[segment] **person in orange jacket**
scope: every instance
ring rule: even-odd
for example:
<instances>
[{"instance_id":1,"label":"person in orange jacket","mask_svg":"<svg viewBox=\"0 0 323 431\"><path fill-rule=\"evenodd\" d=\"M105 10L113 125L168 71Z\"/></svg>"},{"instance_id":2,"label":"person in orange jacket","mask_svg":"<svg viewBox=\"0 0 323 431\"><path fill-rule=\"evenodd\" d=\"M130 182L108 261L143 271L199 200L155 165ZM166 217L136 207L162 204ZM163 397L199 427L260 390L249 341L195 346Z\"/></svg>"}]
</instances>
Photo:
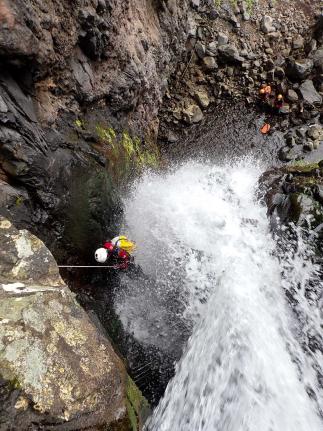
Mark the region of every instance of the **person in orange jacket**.
<instances>
[{"instance_id":1,"label":"person in orange jacket","mask_svg":"<svg viewBox=\"0 0 323 431\"><path fill-rule=\"evenodd\" d=\"M264 84L263 84L259 91L259 94L261 98L264 102L268 102L272 93L272 89L270 85Z\"/></svg>"}]
</instances>

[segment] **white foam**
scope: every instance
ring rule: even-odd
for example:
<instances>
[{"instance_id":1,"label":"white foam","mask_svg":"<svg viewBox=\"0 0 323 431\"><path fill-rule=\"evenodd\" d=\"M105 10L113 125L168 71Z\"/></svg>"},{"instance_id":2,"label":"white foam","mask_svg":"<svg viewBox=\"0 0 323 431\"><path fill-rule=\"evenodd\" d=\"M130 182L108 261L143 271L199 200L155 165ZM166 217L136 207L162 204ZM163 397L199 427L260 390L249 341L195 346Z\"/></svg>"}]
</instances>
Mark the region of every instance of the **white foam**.
<instances>
[{"instance_id":1,"label":"white foam","mask_svg":"<svg viewBox=\"0 0 323 431\"><path fill-rule=\"evenodd\" d=\"M275 244L269 231L266 210L255 201L255 191L260 171L253 163L246 162L234 167L217 167L198 164L188 164L165 176L147 175L137 186L133 195L126 203L126 216L130 235L138 244L137 259L146 273L158 279L165 278L177 271L181 271L182 291L186 299L184 317L193 319L196 323L184 356L177 367L176 374L154 414L148 428L155 431L323 431L323 422L318 412L318 404L306 393L309 387L317 396L322 394L312 363L304 353L296 334L297 323L284 294L284 281L281 276L282 264L275 255ZM126 322L139 338L147 337L144 318L139 311L137 320L132 309L133 320ZM290 277L289 283L298 283L299 272L305 279L311 276L312 267L301 266ZM124 318L130 306L130 298L125 298L119 310ZM172 289L172 281L170 277L164 288ZM140 304L140 292L135 303ZM152 305L155 314L159 310ZM322 319L314 324L322 324Z\"/></svg>"}]
</instances>

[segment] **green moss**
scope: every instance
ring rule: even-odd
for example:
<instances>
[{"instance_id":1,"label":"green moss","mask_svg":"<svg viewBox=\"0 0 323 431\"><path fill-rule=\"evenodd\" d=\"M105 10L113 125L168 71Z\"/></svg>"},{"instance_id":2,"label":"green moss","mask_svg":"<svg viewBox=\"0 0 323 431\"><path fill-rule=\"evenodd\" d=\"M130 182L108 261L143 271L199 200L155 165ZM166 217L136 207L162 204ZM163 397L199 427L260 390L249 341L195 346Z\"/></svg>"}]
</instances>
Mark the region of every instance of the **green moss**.
<instances>
[{"instance_id":1,"label":"green moss","mask_svg":"<svg viewBox=\"0 0 323 431\"><path fill-rule=\"evenodd\" d=\"M11 391L15 390L20 389L22 388L21 384L18 379L19 378L15 377L11 380L10 380L8 385Z\"/></svg>"},{"instance_id":2,"label":"green moss","mask_svg":"<svg viewBox=\"0 0 323 431\"><path fill-rule=\"evenodd\" d=\"M303 160L295 162L291 165L288 165L286 168L287 172L292 173L308 173L315 170L320 168L318 163L308 163L305 161L301 161Z\"/></svg>"},{"instance_id":3,"label":"green moss","mask_svg":"<svg viewBox=\"0 0 323 431\"><path fill-rule=\"evenodd\" d=\"M247 5L249 12L251 12L253 8L255 1L256 0L246 0ZM223 1L224 0L214 0L214 3L217 8L218 8L222 5ZM235 6L237 5L237 0L230 0L230 3Z\"/></svg>"},{"instance_id":4,"label":"green moss","mask_svg":"<svg viewBox=\"0 0 323 431\"><path fill-rule=\"evenodd\" d=\"M16 199L15 203L17 207L18 206L19 207L24 201L23 197L22 196L18 196Z\"/></svg>"},{"instance_id":5,"label":"green moss","mask_svg":"<svg viewBox=\"0 0 323 431\"><path fill-rule=\"evenodd\" d=\"M121 145L125 150L129 158L130 158L134 155L136 151L134 141L129 135L126 131L122 135Z\"/></svg>"},{"instance_id":6,"label":"green moss","mask_svg":"<svg viewBox=\"0 0 323 431\"><path fill-rule=\"evenodd\" d=\"M135 410L134 409L130 402L127 400L126 404L127 406L127 411L129 419L131 426L132 431L136 431L139 429L138 426L138 422Z\"/></svg>"},{"instance_id":7,"label":"green moss","mask_svg":"<svg viewBox=\"0 0 323 431\"><path fill-rule=\"evenodd\" d=\"M81 128L79 129L83 129L85 128L85 124L84 120L80 119L76 119L74 123L76 127Z\"/></svg>"},{"instance_id":8,"label":"green moss","mask_svg":"<svg viewBox=\"0 0 323 431\"><path fill-rule=\"evenodd\" d=\"M116 133L113 128L109 127L102 127L104 126L98 124L97 126L96 124L96 131L98 135L99 138L106 143L108 143L113 148L115 148L116 138Z\"/></svg>"},{"instance_id":9,"label":"green moss","mask_svg":"<svg viewBox=\"0 0 323 431\"><path fill-rule=\"evenodd\" d=\"M107 162L107 169L116 184L120 184L127 181L137 173L139 173L145 168L157 168L159 164L160 159L158 147L154 141L148 139L143 142L138 136L132 136L126 129L120 134L115 131L112 127L105 123L100 123L92 124L78 118L74 123L77 127L96 135L98 139L92 143L93 148L104 156ZM79 133L75 132L75 141L79 142Z\"/></svg>"},{"instance_id":10,"label":"green moss","mask_svg":"<svg viewBox=\"0 0 323 431\"><path fill-rule=\"evenodd\" d=\"M131 378L127 376L126 390L127 402L127 409L129 418L131 425L133 431L137 431L141 429L143 421L149 409L149 405L147 401L144 397L139 389Z\"/></svg>"}]
</instances>

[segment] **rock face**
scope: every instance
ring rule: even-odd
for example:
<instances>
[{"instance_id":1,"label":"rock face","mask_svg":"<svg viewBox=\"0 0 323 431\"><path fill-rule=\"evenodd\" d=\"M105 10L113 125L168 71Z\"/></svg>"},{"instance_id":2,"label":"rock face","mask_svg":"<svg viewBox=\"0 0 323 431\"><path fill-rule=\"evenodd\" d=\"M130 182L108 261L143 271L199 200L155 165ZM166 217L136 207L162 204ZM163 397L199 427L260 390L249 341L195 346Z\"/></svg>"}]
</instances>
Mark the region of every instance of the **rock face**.
<instances>
[{"instance_id":1,"label":"rock face","mask_svg":"<svg viewBox=\"0 0 323 431\"><path fill-rule=\"evenodd\" d=\"M277 227L277 217L281 223L286 225L293 223L298 226L322 231L323 227L322 184L322 162L318 163L301 163L270 171L264 174L261 180L261 184L266 188L265 199L273 227Z\"/></svg>"},{"instance_id":2,"label":"rock face","mask_svg":"<svg viewBox=\"0 0 323 431\"><path fill-rule=\"evenodd\" d=\"M2 430L17 430L21 431L34 429L69 430L89 429L96 430L103 426L111 425L117 430L140 430L142 420L141 410L147 406L135 386L127 376L123 365L108 341L91 322L81 307L76 303L74 296L64 284L59 275L57 266L52 255L40 240L25 230L19 231L6 219L0 217L0 241L1 247L0 264L0 426Z\"/></svg>"},{"instance_id":3,"label":"rock face","mask_svg":"<svg viewBox=\"0 0 323 431\"><path fill-rule=\"evenodd\" d=\"M0 86L0 189L1 213L22 227L28 227L50 245L55 254L64 249L85 259L89 258L83 250L95 247L105 236L115 234L118 228L115 222L121 206L115 191L116 180L131 174L133 156L142 164L155 162L157 155L151 155L158 125L157 114L168 79L184 46L186 35L186 13L188 6L184 0L168 2L140 2L109 0L46 0L42 2L30 0L0 0L0 55L1 59Z\"/></svg>"}]
</instances>

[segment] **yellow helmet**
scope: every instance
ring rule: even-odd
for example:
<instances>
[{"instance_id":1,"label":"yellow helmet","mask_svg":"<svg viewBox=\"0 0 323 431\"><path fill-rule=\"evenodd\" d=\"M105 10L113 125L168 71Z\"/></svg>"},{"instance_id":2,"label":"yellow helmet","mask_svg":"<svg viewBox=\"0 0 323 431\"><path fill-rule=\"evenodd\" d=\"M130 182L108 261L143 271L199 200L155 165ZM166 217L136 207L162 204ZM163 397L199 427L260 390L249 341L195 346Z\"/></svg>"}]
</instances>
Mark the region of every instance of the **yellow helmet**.
<instances>
[{"instance_id":1,"label":"yellow helmet","mask_svg":"<svg viewBox=\"0 0 323 431\"><path fill-rule=\"evenodd\" d=\"M112 244L124 250L129 253L132 253L136 248L136 244L128 239L126 236L119 236L112 239Z\"/></svg>"}]
</instances>

